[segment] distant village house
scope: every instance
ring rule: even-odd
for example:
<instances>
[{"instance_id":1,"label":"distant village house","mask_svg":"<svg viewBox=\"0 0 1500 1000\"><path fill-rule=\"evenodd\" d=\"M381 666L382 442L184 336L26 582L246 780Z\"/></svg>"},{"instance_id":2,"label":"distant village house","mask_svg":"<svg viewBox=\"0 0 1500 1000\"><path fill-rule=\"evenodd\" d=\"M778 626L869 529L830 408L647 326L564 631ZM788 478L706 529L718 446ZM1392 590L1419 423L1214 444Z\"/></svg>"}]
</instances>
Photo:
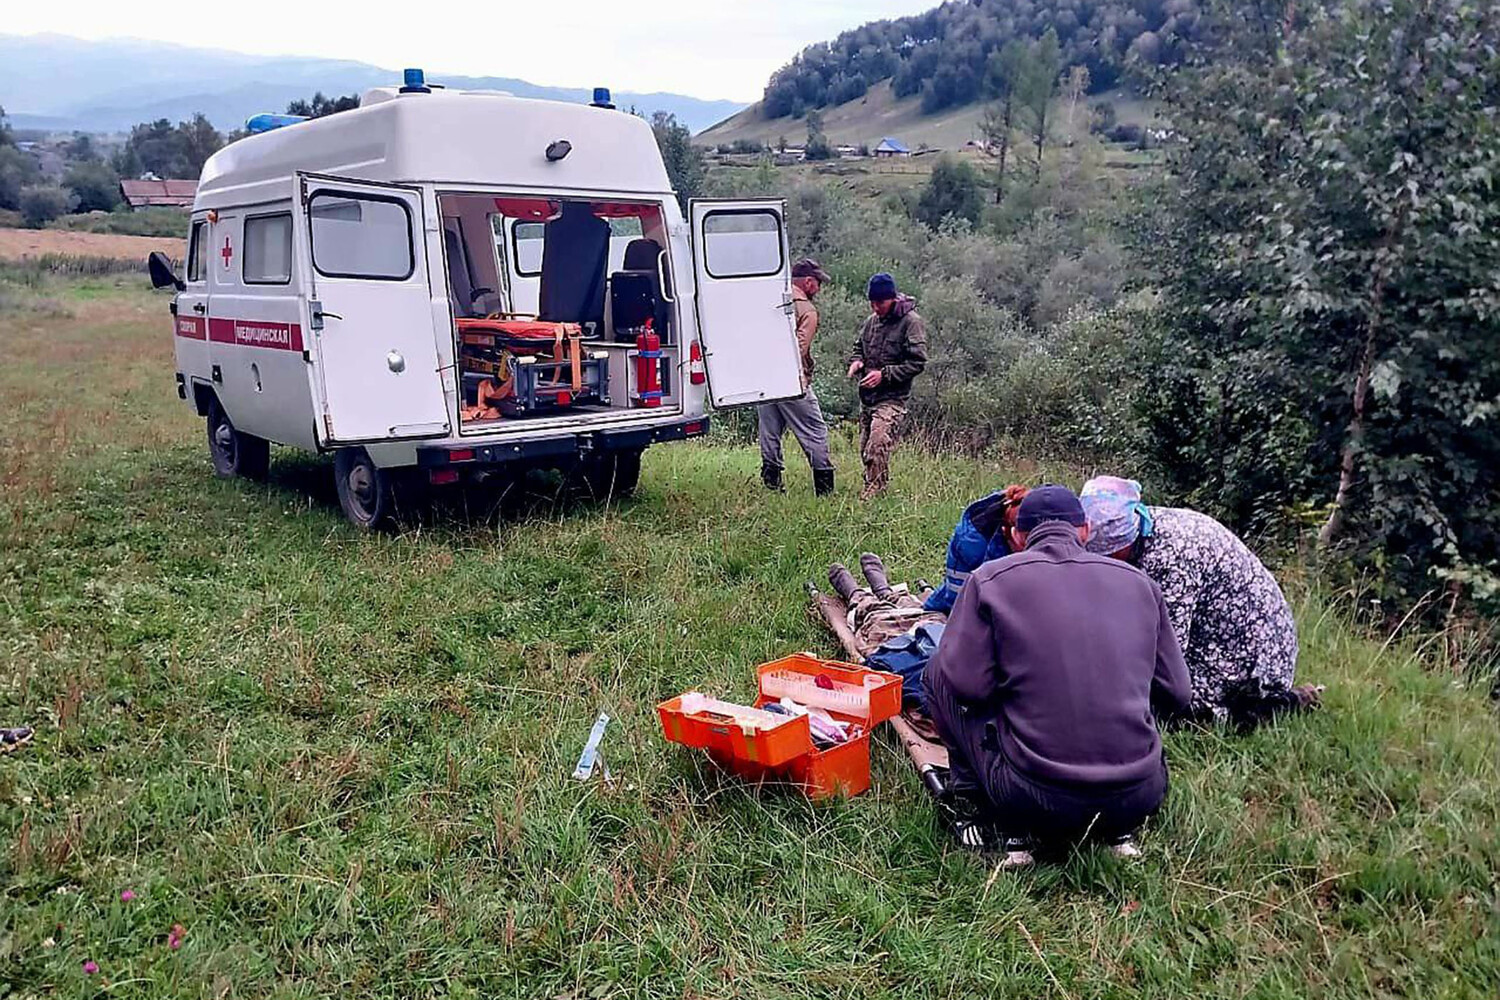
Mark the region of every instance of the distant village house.
<instances>
[{"instance_id":1,"label":"distant village house","mask_svg":"<svg viewBox=\"0 0 1500 1000\"><path fill-rule=\"evenodd\" d=\"M879 158L909 157L911 153L910 149L899 140L891 137L885 137L873 150L874 155Z\"/></svg>"},{"instance_id":2,"label":"distant village house","mask_svg":"<svg viewBox=\"0 0 1500 1000\"><path fill-rule=\"evenodd\" d=\"M123 197L132 210L150 207L192 208L198 182L193 180L127 179L119 182Z\"/></svg>"}]
</instances>

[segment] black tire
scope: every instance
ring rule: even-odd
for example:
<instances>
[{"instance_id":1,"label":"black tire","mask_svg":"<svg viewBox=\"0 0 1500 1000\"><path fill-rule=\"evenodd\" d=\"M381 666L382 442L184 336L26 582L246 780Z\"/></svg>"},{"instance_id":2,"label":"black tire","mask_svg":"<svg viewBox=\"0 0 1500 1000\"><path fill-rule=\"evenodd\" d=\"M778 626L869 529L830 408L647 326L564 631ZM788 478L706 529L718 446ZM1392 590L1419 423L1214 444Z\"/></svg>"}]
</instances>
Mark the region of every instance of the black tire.
<instances>
[{"instance_id":1,"label":"black tire","mask_svg":"<svg viewBox=\"0 0 1500 1000\"><path fill-rule=\"evenodd\" d=\"M590 492L596 499L603 500L615 499L624 500L633 497L639 481L642 457L642 450L622 450L610 452L590 460L584 470L584 478Z\"/></svg>"},{"instance_id":2,"label":"black tire","mask_svg":"<svg viewBox=\"0 0 1500 1000\"><path fill-rule=\"evenodd\" d=\"M206 420L206 429L209 448L216 475L222 478L240 477L257 480L265 480L269 469L270 447L269 441L237 431L218 402L214 400L210 403Z\"/></svg>"},{"instance_id":3,"label":"black tire","mask_svg":"<svg viewBox=\"0 0 1500 1000\"><path fill-rule=\"evenodd\" d=\"M341 507L349 521L362 530L375 531L388 525L395 513L396 505L394 476L388 471L376 467L363 448L346 448L335 452L334 471L337 492Z\"/></svg>"}]
</instances>

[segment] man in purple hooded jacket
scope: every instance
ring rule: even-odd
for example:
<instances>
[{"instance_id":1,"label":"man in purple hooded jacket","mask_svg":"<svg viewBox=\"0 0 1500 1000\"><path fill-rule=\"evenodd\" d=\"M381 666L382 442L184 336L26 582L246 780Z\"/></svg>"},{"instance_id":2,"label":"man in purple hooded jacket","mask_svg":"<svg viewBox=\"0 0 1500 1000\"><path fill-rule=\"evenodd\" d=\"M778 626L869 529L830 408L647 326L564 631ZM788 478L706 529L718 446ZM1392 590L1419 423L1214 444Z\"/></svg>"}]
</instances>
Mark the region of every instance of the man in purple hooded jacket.
<instances>
[{"instance_id":1,"label":"man in purple hooded jacket","mask_svg":"<svg viewBox=\"0 0 1500 1000\"><path fill-rule=\"evenodd\" d=\"M1023 842L1122 841L1161 806L1168 785L1165 758L1155 719L1186 711L1192 694L1187 671L1159 588L1134 567L1085 551L1088 524L1078 497L1063 486L1045 486L1031 491L1019 507L1015 538L1025 550L980 566L964 586L924 680L927 705L952 761L951 788L978 804L1010 840L1011 857L1024 864L1031 858ZM955 826L962 842L975 847L972 828Z\"/></svg>"}]
</instances>

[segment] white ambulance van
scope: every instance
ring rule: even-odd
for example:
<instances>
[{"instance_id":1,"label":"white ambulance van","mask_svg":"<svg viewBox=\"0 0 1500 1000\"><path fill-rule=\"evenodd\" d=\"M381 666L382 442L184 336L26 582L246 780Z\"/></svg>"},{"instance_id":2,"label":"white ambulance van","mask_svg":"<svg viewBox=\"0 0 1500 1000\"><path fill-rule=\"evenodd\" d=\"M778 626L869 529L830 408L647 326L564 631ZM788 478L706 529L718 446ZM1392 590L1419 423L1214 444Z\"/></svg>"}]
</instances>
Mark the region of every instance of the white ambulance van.
<instances>
[{"instance_id":1,"label":"white ambulance van","mask_svg":"<svg viewBox=\"0 0 1500 1000\"><path fill-rule=\"evenodd\" d=\"M185 273L178 277L160 254L150 261L154 285L172 288L178 394L206 419L209 448L218 475L263 476L271 443L333 454L338 496L350 521L370 529L388 520L402 477L443 485L513 467L563 467L600 492L626 495L634 488L646 446L706 434L709 410L794 397L801 393L783 205L780 201L694 201L684 220L648 123L611 107L603 90L589 106L440 89L409 70L405 87L368 91L360 108L310 121L262 115L259 132L225 147L206 162L193 208Z\"/></svg>"}]
</instances>

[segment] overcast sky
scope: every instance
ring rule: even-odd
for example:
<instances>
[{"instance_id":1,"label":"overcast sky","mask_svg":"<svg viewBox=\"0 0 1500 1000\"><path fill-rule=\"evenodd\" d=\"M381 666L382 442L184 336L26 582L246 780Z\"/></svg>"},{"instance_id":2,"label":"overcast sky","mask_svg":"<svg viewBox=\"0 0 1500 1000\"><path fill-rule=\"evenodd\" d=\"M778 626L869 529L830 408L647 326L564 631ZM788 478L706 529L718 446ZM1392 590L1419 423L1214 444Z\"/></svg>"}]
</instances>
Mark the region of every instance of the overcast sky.
<instances>
[{"instance_id":1,"label":"overcast sky","mask_svg":"<svg viewBox=\"0 0 1500 1000\"><path fill-rule=\"evenodd\" d=\"M619 90L676 92L704 98L755 101L770 74L808 43L825 40L867 21L913 13L936 6L939 0L514 0L347 4L300 0L252 0L247 4L223 0L157 7L100 0L65 0L58 4L9 2L1 31L20 34L48 32L93 38L132 37L263 54L284 54L353 59L387 67L422 66L431 72L514 77L538 84L569 86L607 85Z\"/></svg>"}]
</instances>

